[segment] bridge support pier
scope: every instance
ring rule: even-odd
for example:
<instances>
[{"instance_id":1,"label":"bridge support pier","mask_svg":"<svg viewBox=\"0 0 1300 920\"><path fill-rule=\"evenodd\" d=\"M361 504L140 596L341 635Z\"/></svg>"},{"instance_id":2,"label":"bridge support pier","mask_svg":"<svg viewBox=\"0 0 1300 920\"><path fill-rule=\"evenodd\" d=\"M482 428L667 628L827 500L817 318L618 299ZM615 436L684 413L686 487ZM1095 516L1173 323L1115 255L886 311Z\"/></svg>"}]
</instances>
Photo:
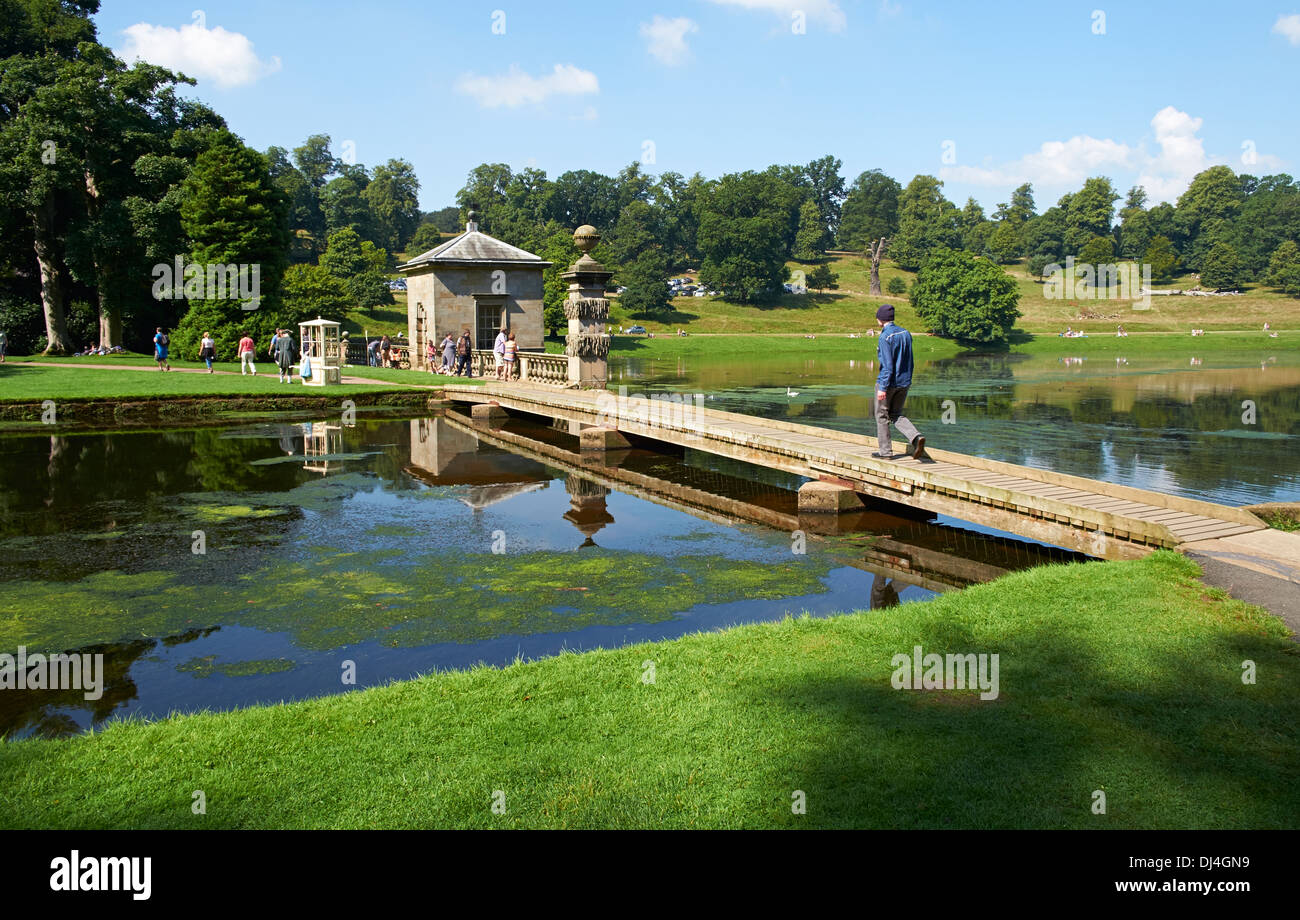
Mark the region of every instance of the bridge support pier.
<instances>
[{"instance_id":1,"label":"bridge support pier","mask_svg":"<svg viewBox=\"0 0 1300 920\"><path fill-rule=\"evenodd\" d=\"M815 513L838 514L861 511L863 507L862 497L850 488L832 483L817 481L811 481L801 486L798 492L798 510L800 514Z\"/></svg>"},{"instance_id":2,"label":"bridge support pier","mask_svg":"<svg viewBox=\"0 0 1300 920\"><path fill-rule=\"evenodd\" d=\"M580 447L582 451L605 451L630 448L631 444L625 436L616 429L611 427L589 427L580 432Z\"/></svg>"},{"instance_id":3,"label":"bridge support pier","mask_svg":"<svg viewBox=\"0 0 1300 920\"><path fill-rule=\"evenodd\" d=\"M493 422L505 421L509 416L506 410L496 403L483 403L479 404L474 404L471 409L472 419Z\"/></svg>"}]
</instances>

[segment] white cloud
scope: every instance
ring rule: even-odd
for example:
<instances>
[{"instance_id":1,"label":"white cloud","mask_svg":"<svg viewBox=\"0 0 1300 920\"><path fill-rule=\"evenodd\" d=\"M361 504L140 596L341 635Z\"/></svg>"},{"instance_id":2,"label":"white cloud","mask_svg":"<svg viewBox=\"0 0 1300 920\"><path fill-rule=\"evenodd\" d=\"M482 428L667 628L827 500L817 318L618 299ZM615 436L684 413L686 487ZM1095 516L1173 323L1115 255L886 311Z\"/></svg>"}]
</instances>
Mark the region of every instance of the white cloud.
<instances>
[{"instance_id":1,"label":"white cloud","mask_svg":"<svg viewBox=\"0 0 1300 920\"><path fill-rule=\"evenodd\" d=\"M710 2L721 5L735 6L751 10L759 10L779 14L788 24L796 12L803 13L809 20L826 26L830 31L839 32L846 28L847 18L836 0L710 0Z\"/></svg>"},{"instance_id":2,"label":"white cloud","mask_svg":"<svg viewBox=\"0 0 1300 920\"><path fill-rule=\"evenodd\" d=\"M1039 191L1055 193L1073 190L1087 177L1100 174L1112 174L1119 184L1127 184L1113 173L1136 173L1134 183L1145 188L1153 203L1176 200L1200 171L1225 160L1206 154L1203 140L1199 135L1204 120L1167 105L1155 114L1150 122L1157 150L1152 154L1144 143L1134 146L1112 139L1098 139L1083 134L1064 141L1044 142L1037 151L1006 164L991 167L959 166L943 167L938 176L945 181L1008 188L1030 181ZM1261 173L1259 166L1277 170L1285 164L1271 154L1257 154L1252 165L1232 164L1238 172Z\"/></svg>"},{"instance_id":3,"label":"white cloud","mask_svg":"<svg viewBox=\"0 0 1300 920\"><path fill-rule=\"evenodd\" d=\"M1049 187L1059 187L1077 184L1098 170L1131 166L1135 150L1126 145L1109 139L1098 139L1083 134L1064 141L1045 141L1037 151L1000 167L990 168L966 166L943 167L940 172L941 179L981 185L1017 185L1028 182Z\"/></svg>"},{"instance_id":4,"label":"white cloud","mask_svg":"<svg viewBox=\"0 0 1300 920\"><path fill-rule=\"evenodd\" d=\"M514 107L529 104L538 104L555 95L582 95L599 93L599 84L595 74L572 65L557 64L551 73L534 76L523 71L516 65L512 65L505 74L482 76L471 73L464 74L456 82L456 91L474 98L483 108Z\"/></svg>"},{"instance_id":5,"label":"white cloud","mask_svg":"<svg viewBox=\"0 0 1300 920\"><path fill-rule=\"evenodd\" d=\"M895 17L902 13L902 7L900 3L891 3L890 0L881 0L880 7L880 15L888 17Z\"/></svg>"},{"instance_id":6,"label":"white cloud","mask_svg":"<svg viewBox=\"0 0 1300 920\"><path fill-rule=\"evenodd\" d=\"M1202 118L1196 118L1167 105L1153 116L1151 123L1160 152L1146 161L1136 183L1142 185L1154 201L1174 201L1187 187L1195 175L1214 163L1206 154L1202 139L1197 135L1203 122Z\"/></svg>"},{"instance_id":7,"label":"white cloud","mask_svg":"<svg viewBox=\"0 0 1300 920\"><path fill-rule=\"evenodd\" d=\"M200 80L210 80L223 89L251 84L261 77L279 71L282 63L277 56L263 62L255 53L252 42L245 35L218 27L208 29L204 24L191 24L175 28L145 23L138 23L125 29L126 43L119 54L128 61L139 59L180 72Z\"/></svg>"},{"instance_id":8,"label":"white cloud","mask_svg":"<svg viewBox=\"0 0 1300 920\"><path fill-rule=\"evenodd\" d=\"M689 49L685 40L687 35L698 31L698 26L693 20L683 17L669 19L661 15L655 15L650 23L641 23L639 28L640 34L646 41L648 52L663 64L673 67L682 63L689 57Z\"/></svg>"},{"instance_id":9,"label":"white cloud","mask_svg":"<svg viewBox=\"0 0 1300 920\"><path fill-rule=\"evenodd\" d=\"M1288 15L1280 15L1272 28L1272 32L1283 36L1293 45L1300 46L1300 14L1292 14Z\"/></svg>"}]
</instances>

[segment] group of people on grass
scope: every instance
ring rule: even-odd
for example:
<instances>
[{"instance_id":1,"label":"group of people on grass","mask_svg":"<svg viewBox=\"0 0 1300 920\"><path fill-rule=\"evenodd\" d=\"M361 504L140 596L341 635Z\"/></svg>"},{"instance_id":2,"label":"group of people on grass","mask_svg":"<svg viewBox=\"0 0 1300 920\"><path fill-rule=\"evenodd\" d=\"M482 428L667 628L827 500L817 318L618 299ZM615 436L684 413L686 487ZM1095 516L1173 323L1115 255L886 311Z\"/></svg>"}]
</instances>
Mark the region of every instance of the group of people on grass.
<instances>
[{"instance_id":1,"label":"group of people on grass","mask_svg":"<svg viewBox=\"0 0 1300 920\"><path fill-rule=\"evenodd\" d=\"M449 331L438 344L431 338L426 347L426 358L430 373L458 376L473 377L471 360L473 347L469 329L464 327L458 337Z\"/></svg>"},{"instance_id":2,"label":"group of people on grass","mask_svg":"<svg viewBox=\"0 0 1300 920\"><path fill-rule=\"evenodd\" d=\"M401 367L400 353L395 342L386 334L380 338L370 340L367 344L367 362L370 367L393 368Z\"/></svg>"},{"instance_id":3,"label":"group of people on grass","mask_svg":"<svg viewBox=\"0 0 1300 920\"><path fill-rule=\"evenodd\" d=\"M125 353L125 349L121 346L107 346L102 344L98 345L90 344L82 351L73 353L73 357L88 356L105 356Z\"/></svg>"},{"instance_id":4,"label":"group of people on grass","mask_svg":"<svg viewBox=\"0 0 1300 920\"><path fill-rule=\"evenodd\" d=\"M297 345L287 329L276 329L271 339L267 355L277 367L280 382L292 382L293 366L297 353ZM242 332L237 347L241 368L241 376L247 375L258 376L255 361L256 343L247 332ZM172 370L169 360L170 337L159 326L153 339L156 362L160 371ZM205 331L201 337L198 359L204 362L208 373L214 373L213 363L216 359L215 342L210 332ZM309 376L309 372L304 369L303 376Z\"/></svg>"},{"instance_id":5,"label":"group of people on grass","mask_svg":"<svg viewBox=\"0 0 1300 920\"><path fill-rule=\"evenodd\" d=\"M449 331L438 344L431 338L426 347L426 358L430 373L458 376L472 377L472 358L473 346L469 329L465 327L457 338ZM496 379L509 380L518 378L519 356L519 346L514 332L505 327L501 327L493 345L494 373Z\"/></svg>"}]
</instances>

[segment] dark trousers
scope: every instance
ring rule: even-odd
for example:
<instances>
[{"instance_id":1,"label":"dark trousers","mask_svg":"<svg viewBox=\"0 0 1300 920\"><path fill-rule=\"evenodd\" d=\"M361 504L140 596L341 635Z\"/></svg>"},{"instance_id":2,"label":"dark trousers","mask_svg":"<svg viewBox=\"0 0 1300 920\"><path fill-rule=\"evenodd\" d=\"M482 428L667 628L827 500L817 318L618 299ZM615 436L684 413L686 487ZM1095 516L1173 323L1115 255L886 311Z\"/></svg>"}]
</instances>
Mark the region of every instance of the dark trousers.
<instances>
[{"instance_id":1,"label":"dark trousers","mask_svg":"<svg viewBox=\"0 0 1300 920\"><path fill-rule=\"evenodd\" d=\"M876 415L879 452L885 454L892 454L892 444L890 434L891 422L910 444L920 433L909 419L903 414L908 387L890 387L885 390L886 399L876 399Z\"/></svg>"},{"instance_id":2,"label":"dark trousers","mask_svg":"<svg viewBox=\"0 0 1300 920\"><path fill-rule=\"evenodd\" d=\"M460 375L463 369L466 377L472 377L472 367L469 355L458 355L456 361L455 374Z\"/></svg>"}]
</instances>

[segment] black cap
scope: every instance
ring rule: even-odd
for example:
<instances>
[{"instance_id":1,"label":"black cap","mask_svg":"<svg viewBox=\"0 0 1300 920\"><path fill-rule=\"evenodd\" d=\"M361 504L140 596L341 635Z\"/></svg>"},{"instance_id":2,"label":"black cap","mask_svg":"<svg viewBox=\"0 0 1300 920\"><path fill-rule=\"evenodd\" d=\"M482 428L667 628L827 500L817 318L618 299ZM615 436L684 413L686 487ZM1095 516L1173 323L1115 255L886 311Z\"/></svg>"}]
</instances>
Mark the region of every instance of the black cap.
<instances>
[{"instance_id":1,"label":"black cap","mask_svg":"<svg viewBox=\"0 0 1300 920\"><path fill-rule=\"evenodd\" d=\"M882 322L892 322L895 317L895 309L893 305L889 304L881 304L876 312L876 318Z\"/></svg>"}]
</instances>

